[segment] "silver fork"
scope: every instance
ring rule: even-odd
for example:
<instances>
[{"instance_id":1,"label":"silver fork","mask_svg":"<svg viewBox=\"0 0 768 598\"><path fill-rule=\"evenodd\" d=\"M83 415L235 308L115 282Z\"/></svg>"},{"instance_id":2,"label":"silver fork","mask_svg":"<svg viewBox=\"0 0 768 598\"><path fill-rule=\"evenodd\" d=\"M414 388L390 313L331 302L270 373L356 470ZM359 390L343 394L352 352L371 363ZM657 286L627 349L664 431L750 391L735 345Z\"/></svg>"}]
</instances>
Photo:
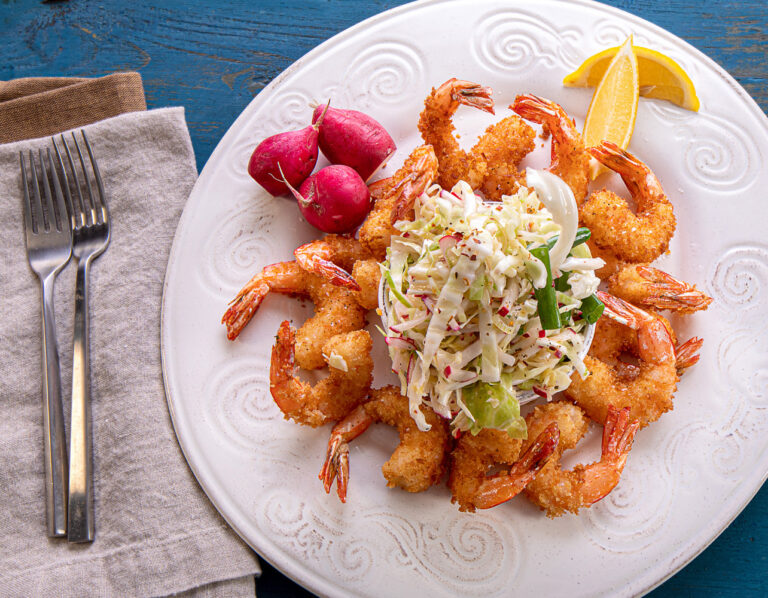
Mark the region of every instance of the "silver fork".
<instances>
[{"instance_id":1,"label":"silver fork","mask_svg":"<svg viewBox=\"0 0 768 598\"><path fill-rule=\"evenodd\" d=\"M89 542L93 540L95 532L92 471L92 438L90 404L90 377L88 277L91 262L105 251L110 241L110 222L103 182L90 145L84 131L80 131L89 159L98 192L93 194L92 183L81 148L76 136L72 133L73 151L63 134L60 138L63 145L72 178L74 193L70 193L70 184L58 145L53 140L64 182L65 196L71 209L73 234L73 254L78 263L75 294L75 316L73 334L73 360L71 422L70 437L68 537L69 542ZM78 162L83 179L81 183L76 162ZM78 159L73 159L74 149Z\"/></svg>"},{"instance_id":2,"label":"silver fork","mask_svg":"<svg viewBox=\"0 0 768 598\"><path fill-rule=\"evenodd\" d=\"M54 537L67 535L67 451L64 426L58 346L56 338L54 307L54 279L70 259L72 248L72 234L70 221L60 186L53 164L50 149L46 150L49 167L46 167L43 150L38 150L41 172L38 176L34 153L29 151L29 168L32 181L32 196L29 192L29 181L23 151L19 154L24 196L24 221L27 252L30 267L38 276L41 285L43 402L45 481L47 534ZM50 169L55 198L55 209L48 175Z\"/></svg>"}]
</instances>

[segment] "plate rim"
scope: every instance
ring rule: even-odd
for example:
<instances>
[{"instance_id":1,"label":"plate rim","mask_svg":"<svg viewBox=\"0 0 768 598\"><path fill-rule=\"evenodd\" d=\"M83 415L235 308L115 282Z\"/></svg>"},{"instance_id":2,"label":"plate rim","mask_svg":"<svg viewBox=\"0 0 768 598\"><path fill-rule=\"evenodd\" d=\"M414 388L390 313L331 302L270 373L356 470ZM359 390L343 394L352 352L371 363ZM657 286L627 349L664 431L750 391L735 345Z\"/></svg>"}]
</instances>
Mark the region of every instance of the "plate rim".
<instances>
[{"instance_id":1,"label":"plate rim","mask_svg":"<svg viewBox=\"0 0 768 598\"><path fill-rule=\"evenodd\" d=\"M311 573L305 576L306 570L290 559L278 560L282 552L265 536L261 538L265 544L274 549L278 556L269 558L263 554L265 546L256 547L256 542L251 542L230 515L221 508L217 489L207 483L194 461L195 451L184 439L183 425L177 413L173 391L174 384L168 367L169 357L167 301L170 276L178 259L180 241L186 220L191 217L186 204L179 219L170 250L162 289L160 323L160 345L163 383L167 406L176 437L185 459L201 488L219 514L247 545L256 552L258 557L267 561L302 587L322 595L354 595L347 590ZM373 15L335 34L304 54L285 69L248 102L216 145L199 175L189 197L193 197L197 189L205 183L206 174L215 168L231 138L236 135L241 122L245 120L254 105L281 87L284 81L304 64L334 45L381 21L430 5L450 4L453 0L416 0ZM741 513L759 491L768 478L768 466L759 476L759 482L738 501L725 520L715 525L710 523L678 550L679 560L669 559L666 574L659 578L651 574L657 567L634 580L635 586L624 587L634 595L645 595L675 575L709 547ZM631 22L637 22L698 58L725 81L749 106L768 133L768 117L754 99L734 77L714 60L686 40L648 20L622 9L592 0L549 0L558 3L587 7L598 10ZM703 543L686 553L686 546L698 544L697 539L704 537ZM525 4L525 0L510 2L510 8Z\"/></svg>"}]
</instances>

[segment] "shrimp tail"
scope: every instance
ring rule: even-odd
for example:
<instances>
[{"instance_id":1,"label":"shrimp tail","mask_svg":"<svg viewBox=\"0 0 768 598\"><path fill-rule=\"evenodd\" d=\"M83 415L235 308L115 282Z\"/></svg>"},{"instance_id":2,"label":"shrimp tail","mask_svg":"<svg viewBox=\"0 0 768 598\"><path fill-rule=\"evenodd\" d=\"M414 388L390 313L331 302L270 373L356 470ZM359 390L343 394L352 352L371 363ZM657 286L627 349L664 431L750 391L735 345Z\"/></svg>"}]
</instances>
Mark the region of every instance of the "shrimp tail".
<instances>
[{"instance_id":1,"label":"shrimp tail","mask_svg":"<svg viewBox=\"0 0 768 598\"><path fill-rule=\"evenodd\" d=\"M362 404L360 405L341 421L334 426L328 444L325 462L318 477L323 483L325 491L329 494L334 481L337 480L337 494L343 504L346 500L349 477L349 452L348 443L362 434L370 426L373 421Z\"/></svg>"},{"instance_id":2,"label":"shrimp tail","mask_svg":"<svg viewBox=\"0 0 768 598\"><path fill-rule=\"evenodd\" d=\"M542 431L533 443L506 473L498 474L485 479L480 485L474 500L475 507L482 509L491 508L509 500L518 494L529 484L555 451L559 441L559 430L557 423L553 422Z\"/></svg>"},{"instance_id":3,"label":"shrimp tail","mask_svg":"<svg viewBox=\"0 0 768 598\"><path fill-rule=\"evenodd\" d=\"M610 141L605 140L598 146L589 148L589 152L604 165L614 171L620 174L639 169L643 170L647 168L641 161L615 143Z\"/></svg>"},{"instance_id":4,"label":"shrimp tail","mask_svg":"<svg viewBox=\"0 0 768 598\"><path fill-rule=\"evenodd\" d=\"M332 284L345 287L353 291L360 291L359 285L349 273L329 260L325 259L316 255L311 255L299 252L304 246L300 246L294 253L297 263L304 269L320 276L326 279Z\"/></svg>"},{"instance_id":5,"label":"shrimp tail","mask_svg":"<svg viewBox=\"0 0 768 598\"><path fill-rule=\"evenodd\" d=\"M635 156L611 141L603 141L599 146L587 148L591 155L605 166L620 175L633 198L640 199L645 195L653 197L665 197L661 184L648 166Z\"/></svg>"},{"instance_id":6,"label":"shrimp tail","mask_svg":"<svg viewBox=\"0 0 768 598\"><path fill-rule=\"evenodd\" d=\"M238 295L230 304L221 321L226 327L228 340L233 340L237 338L242 330L248 323L251 319L270 289L268 284L262 282L254 284L250 289L244 289Z\"/></svg>"},{"instance_id":7,"label":"shrimp tail","mask_svg":"<svg viewBox=\"0 0 768 598\"><path fill-rule=\"evenodd\" d=\"M295 331L288 320L281 323L276 336L276 342L272 351L270 365L270 389L277 406L285 413L290 413L300 408L300 402L295 395L287 393L278 393L274 390L289 382L295 372Z\"/></svg>"},{"instance_id":8,"label":"shrimp tail","mask_svg":"<svg viewBox=\"0 0 768 598\"><path fill-rule=\"evenodd\" d=\"M637 420L630 420L630 407L619 409L613 406L609 406L602 437L602 452L601 461L585 471L585 482L581 492L581 500L582 506L589 506L599 501L612 491L618 483L635 435L641 423Z\"/></svg>"},{"instance_id":9,"label":"shrimp tail","mask_svg":"<svg viewBox=\"0 0 768 598\"><path fill-rule=\"evenodd\" d=\"M493 100L491 99L492 91L490 87L482 86L476 83L452 78L441 85L438 89L435 95L438 97L444 96L449 98L452 106L460 104L468 106L482 110L491 114L495 114Z\"/></svg>"},{"instance_id":10,"label":"shrimp tail","mask_svg":"<svg viewBox=\"0 0 768 598\"><path fill-rule=\"evenodd\" d=\"M678 376L680 376L690 367L697 363L700 357L699 352L703 344L703 339L697 337L693 337L675 348L676 366Z\"/></svg>"},{"instance_id":11,"label":"shrimp tail","mask_svg":"<svg viewBox=\"0 0 768 598\"><path fill-rule=\"evenodd\" d=\"M636 267L636 271L644 280L648 281L649 293L644 302L659 309L667 309L686 313L706 309L712 301L711 297L698 290L692 285L686 282L678 280L667 273L652 267L642 265Z\"/></svg>"},{"instance_id":12,"label":"shrimp tail","mask_svg":"<svg viewBox=\"0 0 768 598\"><path fill-rule=\"evenodd\" d=\"M319 479L323 482L323 486L326 493L329 494L334 480L337 480L337 494L341 502L345 504L348 485L349 475L349 452L348 443L344 442L339 439L335 439L335 442L329 444L326 460L319 475Z\"/></svg>"},{"instance_id":13,"label":"shrimp tail","mask_svg":"<svg viewBox=\"0 0 768 598\"><path fill-rule=\"evenodd\" d=\"M557 112L553 103L541 97L531 94L521 94L516 97L514 103L508 107L524 118L541 124L547 117L553 117L557 116Z\"/></svg>"},{"instance_id":14,"label":"shrimp tail","mask_svg":"<svg viewBox=\"0 0 768 598\"><path fill-rule=\"evenodd\" d=\"M602 438L602 454L612 460L617 459L621 460L622 468L627 455L631 448L635 434L640 426L638 420L630 421L630 408L626 407L619 409L613 406L609 406L608 412Z\"/></svg>"},{"instance_id":15,"label":"shrimp tail","mask_svg":"<svg viewBox=\"0 0 768 598\"><path fill-rule=\"evenodd\" d=\"M266 296L271 290L268 280L272 270L276 270L280 264L271 264L250 279L230 303L220 322L226 326L228 340L236 339L244 327L248 324Z\"/></svg>"},{"instance_id":16,"label":"shrimp tail","mask_svg":"<svg viewBox=\"0 0 768 598\"><path fill-rule=\"evenodd\" d=\"M391 216L391 223L406 219L413 208L414 203L417 197L421 196L432 183L438 168L438 162L432 146L423 146L426 148L416 155L409 173L389 191L395 198Z\"/></svg>"},{"instance_id":17,"label":"shrimp tail","mask_svg":"<svg viewBox=\"0 0 768 598\"><path fill-rule=\"evenodd\" d=\"M357 240L348 236L331 234L320 240L316 240L300 246L294 252L294 256L299 266L307 271L320 276L335 285L345 287L354 291L359 291L360 287L348 271L335 262L350 268L357 259L362 258L364 251Z\"/></svg>"},{"instance_id":18,"label":"shrimp tail","mask_svg":"<svg viewBox=\"0 0 768 598\"><path fill-rule=\"evenodd\" d=\"M621 299L603 291L597 291L597 296L605 304L605 310L604 314L619 323L636 330L640 327L640 323L639 314L640 310L631 304Z\"/></svg>"}]
</instances>

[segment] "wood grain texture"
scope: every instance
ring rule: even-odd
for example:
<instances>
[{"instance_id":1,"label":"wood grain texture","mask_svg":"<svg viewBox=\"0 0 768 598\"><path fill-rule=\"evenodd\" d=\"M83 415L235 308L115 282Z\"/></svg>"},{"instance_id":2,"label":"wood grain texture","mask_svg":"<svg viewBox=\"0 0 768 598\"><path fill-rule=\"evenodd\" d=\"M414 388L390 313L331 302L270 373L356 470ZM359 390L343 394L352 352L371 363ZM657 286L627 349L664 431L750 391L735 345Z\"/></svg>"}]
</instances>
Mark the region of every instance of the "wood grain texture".
<instances>
[{"instance_id":1,"label":"wood grain texture","mask_svg":"<svg viewBox=\"0 0 768 598\"><path fill-rule=\"evenodd\" d=\"M221 137L250 99L294 61L335 34L364 19L405 2L394 0L231 0L225 3L213 1L111 0L0 0L0 33L3 55L0 65L0 79L49 75L96 76L123 70L138 70L143 75L149 107L184 105L200 169ZM628 11L675 33L718 62L742 84L764 110L768 112L768 5L765 0L610 0L605 3ZM655 598L698 596L743 597L768 595L768 489L763 489L724 533L697 559L651 594ZM268 566L256 592L261 598L310 595Z\"/></svg>"}]
</instances>

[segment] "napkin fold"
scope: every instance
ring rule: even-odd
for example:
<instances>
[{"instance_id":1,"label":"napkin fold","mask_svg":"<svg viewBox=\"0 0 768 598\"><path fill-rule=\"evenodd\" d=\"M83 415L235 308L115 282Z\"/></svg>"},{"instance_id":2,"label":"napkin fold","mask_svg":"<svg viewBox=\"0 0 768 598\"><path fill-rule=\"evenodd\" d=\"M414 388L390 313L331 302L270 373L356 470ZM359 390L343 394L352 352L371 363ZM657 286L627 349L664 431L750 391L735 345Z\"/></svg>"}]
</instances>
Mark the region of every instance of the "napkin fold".
<instances>
[{"instance_id":1,"label":"napkin fold","mask_svg":"<svg viewBox=\"0 0 768 598\"><path fill-rule=\"evenodd\" d=\"M92 544L73 544L46 537L44 490L40 321L40 289L26 259L18 152L49 146L48 137L0 145L0 335L0 535L0 594L7 596L158 596L187 591L184 596L254 596L254 575L260 571L256 555L234 534L201 491L177 444L165 400L160 359L160 309L166 263L177 222L197 175L193 151L182 108L130 112L85 127L105 183L112 223L110 248L91 265L91 356L96 538ZM67 426L69 421L75 265L72 261L57 279L55 302ZM10 104L25 99L24 83L0 84L0 99L0 132ZM55 94L63 87L51 80L43 94Z\"/></svg>"},{"instance_id":2,"label":"napkin fold","mask_svg":"<svg viewBox=\"0 0 768 598\"><path fill-rule=\"evenodd\" d=\"M125 72L92 79L61 77L25 78L0 82L0 144L49 135L95 122L127 112L147 110L141 76L135 72Z\"/></svg>"}]
</instances>

